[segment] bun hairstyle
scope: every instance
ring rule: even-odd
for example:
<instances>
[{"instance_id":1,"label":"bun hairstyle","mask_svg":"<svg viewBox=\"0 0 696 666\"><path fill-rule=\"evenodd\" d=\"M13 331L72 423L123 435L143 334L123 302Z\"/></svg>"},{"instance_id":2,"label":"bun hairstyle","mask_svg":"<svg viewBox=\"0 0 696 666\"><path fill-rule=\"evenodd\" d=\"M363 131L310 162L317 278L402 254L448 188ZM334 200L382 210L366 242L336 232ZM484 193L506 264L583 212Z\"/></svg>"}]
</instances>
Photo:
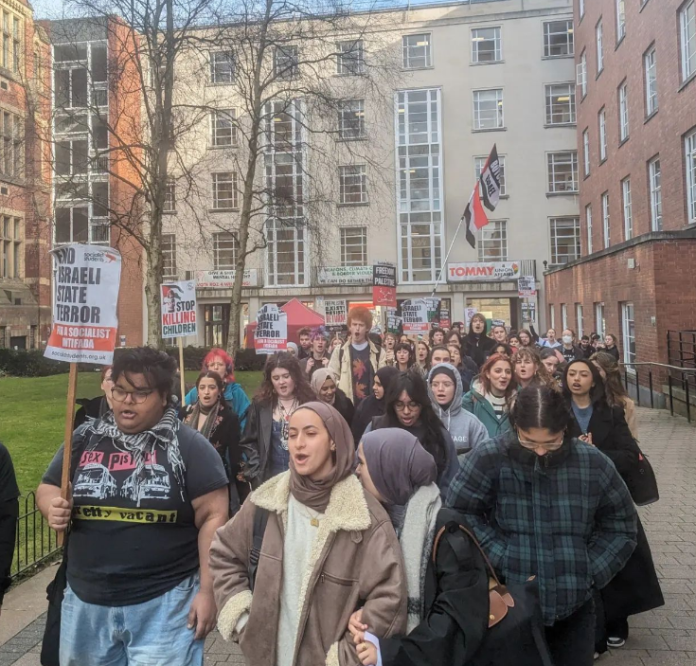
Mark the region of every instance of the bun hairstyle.
<instances>
[{"instance_id":1,"label":"bun hairstyle","mask_svg":"<svg viewBox=\"0 0 696 666\"><path fill-rule=\"evenodd\" d=\"M565 431L571 419L570 411L566 400L560 392L548 386L530 386L520 390L509 414L510 421L515 429L528 430L532 428L543 428L548 430L552 433L559 433Z\"/></svg>"}]
</instances>

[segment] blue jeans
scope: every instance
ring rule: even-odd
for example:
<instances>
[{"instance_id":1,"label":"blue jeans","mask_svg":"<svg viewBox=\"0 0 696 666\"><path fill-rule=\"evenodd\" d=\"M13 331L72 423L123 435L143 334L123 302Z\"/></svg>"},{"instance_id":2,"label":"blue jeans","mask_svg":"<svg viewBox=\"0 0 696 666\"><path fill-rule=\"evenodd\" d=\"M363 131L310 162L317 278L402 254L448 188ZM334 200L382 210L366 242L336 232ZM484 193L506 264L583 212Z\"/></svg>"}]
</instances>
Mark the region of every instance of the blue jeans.
<instances>
[{"instance_id":1,"label":"blue jeans","mask_svg":"<svg viewBox=\"0 0 696 666\"><path fill-rule=\"evenodd\" d=\"M91 604L81 601L67 585L62 606L60 652L60 666L203 666L204 640L194 640L195 629L187 629L187 618L191 604L200 587L198 573L182 581L179 585L163 595L144 603L120 607L112 607Z\"/></svg>"}]
</instances>

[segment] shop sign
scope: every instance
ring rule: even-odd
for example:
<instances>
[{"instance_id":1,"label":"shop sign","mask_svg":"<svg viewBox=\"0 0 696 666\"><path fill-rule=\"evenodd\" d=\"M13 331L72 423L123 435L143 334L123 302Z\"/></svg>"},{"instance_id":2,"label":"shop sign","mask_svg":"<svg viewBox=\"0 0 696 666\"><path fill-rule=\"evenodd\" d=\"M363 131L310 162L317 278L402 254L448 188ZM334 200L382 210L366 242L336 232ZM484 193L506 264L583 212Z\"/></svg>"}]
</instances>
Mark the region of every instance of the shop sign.
<instances>
[{"instance_id":1,"label":"shop sign","mask_svg":"<svg viewBox=\"0 0 696 666\"><path fill-rule=\"evenodd\" d=\"M196 276L197 288L226 289L233 288L236 270L202 270L196 272ZM253 268L244 270L243 287L258 287L258 269Z\"/></svg>"},{"instance_id":2,"label":"shop sign","mask_svg":"<svg viewBox=\"0 0 696 666\"><path fill-rule=\"evenodd\" d=\"M520 278L520 262L514 261L512 262L477 262L455 263L448 263L447 270L447 278L449 283L463 282L498 282Z\"/></svg>"},{"instance_id":3,"label":"shop sign","mask_svg":"<svg viewBox=\"0 0 696 666\"><path fill-rule=\"evenodd\" d=\"M358 284L373 285L373 265L365 266L320 267L319 266L317 276L319 285L349 285Z\"/></svg>"}]
</instances>

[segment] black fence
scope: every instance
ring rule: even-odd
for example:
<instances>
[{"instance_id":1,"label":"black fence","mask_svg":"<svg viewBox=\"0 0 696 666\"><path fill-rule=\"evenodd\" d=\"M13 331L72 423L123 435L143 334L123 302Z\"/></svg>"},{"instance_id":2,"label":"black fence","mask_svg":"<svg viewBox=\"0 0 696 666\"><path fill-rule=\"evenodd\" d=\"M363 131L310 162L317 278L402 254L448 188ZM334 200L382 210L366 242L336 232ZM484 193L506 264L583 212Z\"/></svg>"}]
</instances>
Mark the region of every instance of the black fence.
<instances>
[{"instance_id":1,"label":"black fence","mask_svg":"<svg viewBox=\"0 0 696 666\"><path fill-rule=\"evenodd\" d=\"M41 563L52 557L60 551L57 541L57 536L38 509L34 492L31 492L20 498L20 512L17 523L15 546L15 556L10 574L13 579L31 570Z\"/></svg>"}]
</instances>

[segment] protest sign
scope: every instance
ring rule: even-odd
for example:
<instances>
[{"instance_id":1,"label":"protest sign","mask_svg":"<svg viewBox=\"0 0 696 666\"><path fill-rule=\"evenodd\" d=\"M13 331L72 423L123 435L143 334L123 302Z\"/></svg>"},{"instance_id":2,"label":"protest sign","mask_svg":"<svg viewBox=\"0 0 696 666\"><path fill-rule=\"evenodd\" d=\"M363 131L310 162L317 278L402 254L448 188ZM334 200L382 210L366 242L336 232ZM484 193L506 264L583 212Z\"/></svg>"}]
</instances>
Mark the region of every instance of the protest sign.
<instances>
[{"instance_id":1,"label":"protest sign","mask_svg":"<svg viewBox=\"0 0 696 666\"><path fill-rule=\"evenodd\" d=\"M396 308L387 308L386 315L386 332L390 333L399 334L402 332L402 317L398 316Z\"/></svg>"},{"instance_id":2,"label":"protest sign","mask_svg":"<svg viewBox=\"0 0 696 666\"><path fill-rule=\"evenodd\" d=\"M379 306L396 307L396 267L390 263L378 263L373 266L373 302L374 306Z\"/></svg>"},{"instance_id":3,"label":"protest sign","mask_svg":"<svg viewBox=\"0 0 696 666\"><path fill-rule=\"evenodd\" d=\"M536 282L534 276L520 276L518 279L518 297L531 297L536 296Z\"/></svg>"},{"instance_id":4,"label":"protest sign","mask_svg":"<svg viewBox=\"0 0 696 666\"><path fill-rule=\"evenodd\" d=\"M272 354L279 351L283 351L287 350L287 314L283 311L275 304L267 304L260 309L257 313L257 325L254 336L254 346L257 353L262 354Z\"/></svg>"},{"instance_id":5,"label":"protest sign","mask_svg":"<svg viewBox=\"0 0 696 666\"><path fill-rule=\"evenodd\" d=\"M180 281L178 282L168 282L161 285L161 312L162 338L166 339L189 336L197 334L196 281Z\"/></svg>"},{"instance_id":6,"label":"protest sign","mask_svg":"<svg viewBox=\"0 0 696 666\"><path fill-rule=\"evenodd\" d=\"M465 308L465 322L467 330L469 329L470 324L471 320L473 317L478 311L476 307L469 307Z\"/></svg>"},{"instance_id":7,"label":"protest sign","mask_svg":"<svg viewBox=\"0 0 696 666\"><path fill-rule=\"evenodd\" d=\"M424 299L427 305L428 317L428 321L431 325L431 327L436 327L439 325L440 313L440 308L441 298L429 297Z\"/></svg>"},{"instance_id":8,"label":"protest sign","mask_svg":"<svg viewBox=\"0 0 696 666\"><path fill-rule=\"evenodd\" d=\"M347 313L348 309L346 300L324 300L325 322L326 326L340 326L347 323Z\"/></svg>"},{"instance_id":9,"label":"protest sign","mask_svg":"<svg viewBox=\"0 0 696 666\"><path fill-rule=\"evenodd\" d=\"M449 308L446 308L441 306L440 309L439 324L441 328L445 328L449 329L452 325L451 320L451 316Z\"/></svg>"},{"instance_id":10,"label":"protest sign","mask_svg":"<svg viewBox=\"0 0 696 666\"><path fill-rule=\"evenodd\" d=\"M401 305L402 321L403 332L407 334L420 334L427 333L430 329L428 318L428 307L425 299L405 300Z\"/></svg>"}]
</instances>

